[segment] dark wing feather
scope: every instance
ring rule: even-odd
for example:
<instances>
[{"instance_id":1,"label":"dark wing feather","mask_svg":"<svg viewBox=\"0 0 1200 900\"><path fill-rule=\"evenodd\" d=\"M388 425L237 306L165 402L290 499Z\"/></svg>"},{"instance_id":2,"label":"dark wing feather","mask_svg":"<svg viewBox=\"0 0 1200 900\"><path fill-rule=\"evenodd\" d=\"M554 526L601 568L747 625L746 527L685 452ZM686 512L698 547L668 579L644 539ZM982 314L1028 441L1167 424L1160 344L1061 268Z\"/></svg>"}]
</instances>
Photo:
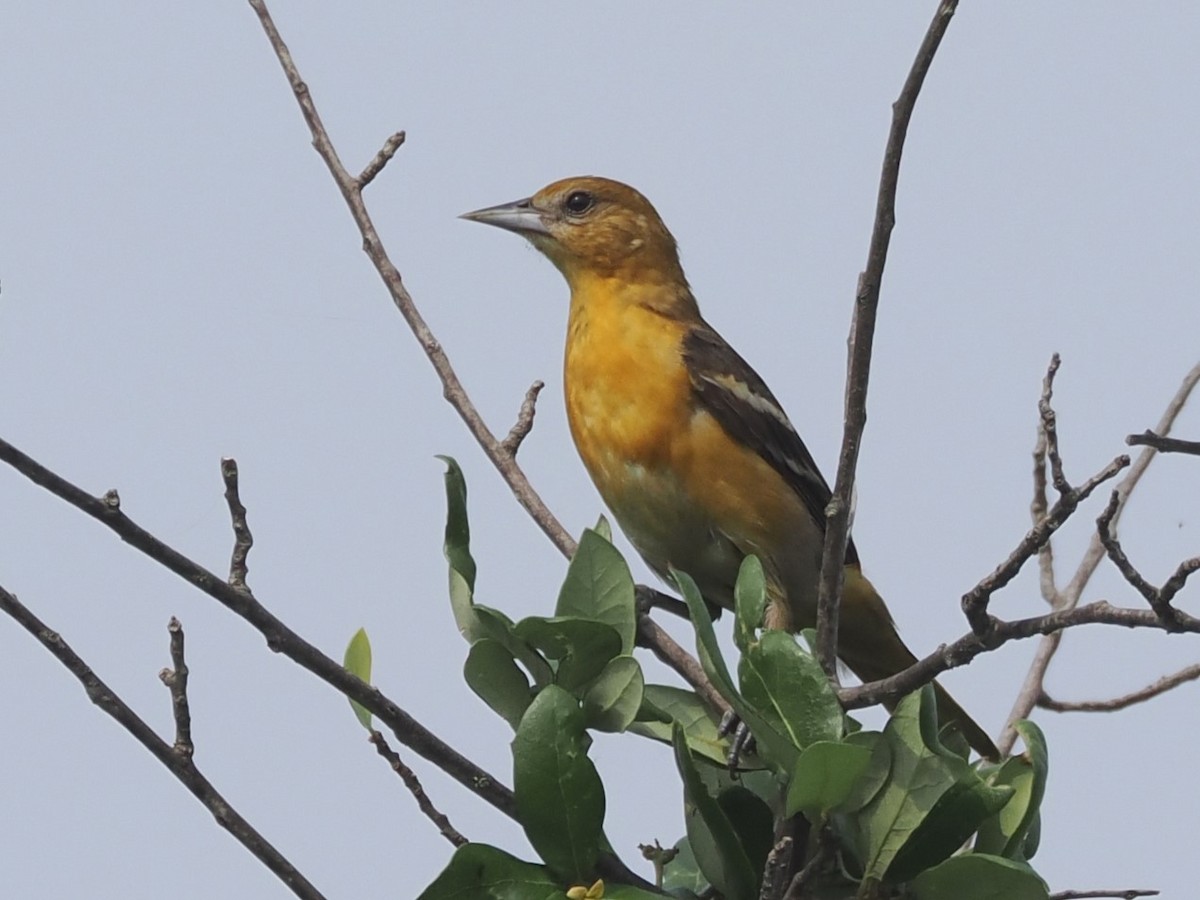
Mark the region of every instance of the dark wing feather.
<instances>
[{"instance_id":1,"label":"dark wing feather","mask_svg":"<svg viewBox=\"0 0 1200 900\"><path fill-rule=\"evenodd\" d=\"M691 329L683 341L684 360L689 372L696 402L714 417L729 435L767 460L799 497L816 522L824 529L826 507L831 497L831 491L811 455L766 384L747 362L705 322ZM847 545L846 562L856 565L859 557L851 540Z\"/></svg>"}]
</instances>

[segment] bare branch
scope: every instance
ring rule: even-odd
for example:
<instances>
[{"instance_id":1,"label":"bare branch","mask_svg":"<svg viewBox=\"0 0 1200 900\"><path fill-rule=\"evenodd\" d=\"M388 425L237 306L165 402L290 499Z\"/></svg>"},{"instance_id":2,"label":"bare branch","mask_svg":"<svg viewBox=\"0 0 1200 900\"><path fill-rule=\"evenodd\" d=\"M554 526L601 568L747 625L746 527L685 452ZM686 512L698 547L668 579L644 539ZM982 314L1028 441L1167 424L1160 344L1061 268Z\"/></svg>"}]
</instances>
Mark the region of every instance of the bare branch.
<instances>
[{"instance_id":1,"label":"bare branch","mask_svg":"<svg viewBox=\"0 0 1200 900\"><path fill-rule=\"evenodd\" d=\"M1046 470L1049 439L1044 419L1039 417L1037 436L1033 453L1033 496L1030 507L1031 518L1034 526L1048 517L1049 511ZM1038 550L1039 574L1039 585L1043 597L1052 607L1056 602L1058 592L1054 570L1053 541L1047 540ZM1049 398L1046 394L1049 385L1044 381L1043 396L1049 403Z\"/></svg>"},{"instance_id":2,"label":"bare branch","mask_svg":"<svg viewBox=\"0 0 1200 900\"><path fill-rule=\"evenodd\" d=\"M221 472L225 487L225 497L230 513L235 540L230 567L229 584L236 588L247 588L248 554L253 544L253 538L247 523L247 512L239 497L239 474L237 462L232 458L222 458L221 463Z\"/></svg>"},{"instance_id":3,"label":"bare branch","mask_svg":"<svg viewBox=\"0 0 1200 900\"><path fill-rule=\"evenodd\" d=\"M240 616L263 635L269 648L286 656L379 717L402 742L508 816L516 816L512 792L499 781L433 734L377 689L366 684L293 631L258 602L248 588L234 586L155 537L124 514L109 498L114 491L101 498L92 496L33 460L0 438L0 458L34 482L111 529L120 538Z\"/></svg>"},{"instance_id":4,"label":"bare branch","mask_svg":"<svg viewBox=\"0 0 1200 900\"><path fill-rule=\"evenodd\" d=\"M1043 693L1037 702L1037 707L1056 712L1112 712L1149 700L1188 682L1200 679L1200 664L1194 664L1177 672L1159 679L1153 683L1141 689L1119 697L1102 701L1088 701L1070 702L1058 701Z\"/></svg>"},{"instance_id":5,"label":"bare branch","mask_svg":"<svg viewBox=\"0 0 1200 900\"><path fill-rule=\"evenodd\" d=\"M794 839L789 835L784 835L777 840L769 852L765 863L759 896L759 900L775 900L782 897L785 886L784 882L791 867L794 844Z\"/></svg>"},{"instance_id":6,"label":"bare branch","mask_svg":"<svg viewBox=\"0 0 1200 900\"><path fill-rule=\"evenodd\" d=\"M850 336L843 439L833 495L826 509L826 525L817 612L817 654L824 671L838 685L837 663L838 629L838 608L843 584L845 556L848 543L855 473L866 417L866 401L875 326L882 279L895 220L895 204L903 146L916 101L934 57L957 6L957 0L941 0L893 109L892 123L885 150L866 267L859 277Z\"/></svg>"},{"instance_id":7,"label":"bare branch","mask_svg":"<svg viewBox=\"0 0 1200 900\"><path fill-rule=\"evenodd\" d=\"M1200 455L1200 441L1190 441L1159 436L1152 431L1148 430L1139 435L1127 435L1126 444L1133 446L1139 445L1151 447L1160 452L1175 452L1193 455Z\"/></svg>"},{"instance_id":8,"label":"bare branch","mask_svg":"<svg viewBox=\"0 0 1200 900\"><path fill-rule=\"evenodd\" d=\"M638 615L637 630L637 644L650 650L658 658L677 672L719 717L729 711L730 707L711 684L698 661L685 650L645 613Z\"/></svg>"},{"instance_id":9,"label":"bare branch","mask_svg":"<svg viewBox=\"0 0 1200 900\"><path fill-rule=\"evenodd\" d=\"M502 447L511 457L515 457L520 445L531 430L536 412L536 404L538 396L544 387L544 382L540 380L535 380L526 393L518 414L517 421L502 442Z\"/></svg>"},{"instance_id":10,"label":"bare branch","mask_svg":"<svg viewBox=\"0 0 1200 900\"><path fill-rule=\"evenodd\" d=\"M1184 560L1161 588L1156 588L1143 577L1128 558L1111 528L1113 518L1116 514L1119 502L1118 494L1114 492L1106 509L1097 520L1098 534L1108 556L1129 584L1140 593L1163 622L1165 628L1173 631L1178 611L1170 604L1173 598L1186 582L1187 578L1200 567L1200 557Z\"/></svg>"},{"instance_id":11,"label":"bare branch","mask_svg":"<svg viewBox=\"0 0 1200 900\"><path fill-rule=\"evenodd\" d=\"M1042 640L1009 715L1007 723L998 745L1003 754L1009 752L1018 738L1012 723L1029 716L1042 693L1046 672L1062 638L1061 632L1054 632ZM1100 537L1097 533L1092 539L1071 580L1059 593L1056 610L1069 610L1075 607L1105 553ZM1187 403L1200 378L1200 362L1185 375L1180 386L1168 404L1155 429L1159 435L1168 434L1179 414ZM1116 487L1120 498L1117 511L1111 525L1115 526L1128 499L1156 454L1153 448L1147 447L1138 456Z\"/></svg>"},{"instance_id":12,"label":"bare branch","mask_svg":"<svg viewBox=\"0 0 1200 900\"><path fill-rule=\"evenodd\" d=\"M389 137L375 156L365 167L356 180L357 185L360 190L366 187L382 170L392 158L405 141L406 135L404 131L399 131Z\"/></svg>"},{"instance_id":13,"label":"bare branch","mask_svg":"<svg viewBox=\"0 0 1200 900\"><path fill-rule=\"evenodd\" d=\"M818 835L817 847L802 869L794 877L783 900L802 900L806 887L811 884L830 858L836 849L836 842L827 827L821 829Z\"/></svg>"},{"instance_id":14,"label":"bare branch","mask_svg":"<svg viewBox=\"0 0 1200 900\"><path fill-rule=\"evenodd\" d=\"M175 747L164 741L78 656L64 640L5 589L0 586L0 608L29 632L78 679L91 701L121 725L181 782L213 816L219 825L226 830L285 884L296 896L310 900L323 900L323 895L281 854L238 813L194 765L191 752L180 752L178 708L176 706L177 738ZM172 655L175 656L175 632L172 632ZM182 648L180 644L177 666L181 664Z\"/></svg>"},{"instance_id":15,"label":"bare branch","mask_svg":"<svg viewBox=\"0 0 1200 900\"><path fill-rule=\"evenodd\" d=\"M173 615L168 624L172 667L161 670L159 677L170 691L175 729L174 752L188 759L194 757L194 746L191 735L191 720L187 689L189 672L184 657L184 635L181 624Z\"/></svg>"},{"instance_id":16,"label":"bare branch","mask_svg":"<svg viewBox=\"0 0 1200 900\"><path fill-rule=\"evenodd\" d=\"M1136 898L1160 895L1160 891L1151 889L1127 889L1125 890L1087 890L1083 891L1073 890L1060 891L1050 895L1049 900L1086 900L1086 898L1117 898L1117 900L1136 900Z\"/></svg>"},{"instance_id":17,"label":"bare branch","mask_svg":"<svg viewBox=\"0 0 1200 900\"><path fill-rule=\"evenodd\" d=\"M371 730L369 740L376 748L379 755L385 759L402 780L405 786L415 798L419 808L438 828L440 833L455 847L468 843L468 839L454 828L446 815L437 809L431 802L414 772L402 762L399 756L388 744L384 736L378 730Z\"/></svg>"},{"instance_id":18,"label":"bare branch","mask_svg":"<svg viewBox=\"0 0 1200 900\"><path fill-rule=\"evenodd\" d=\"M989 616L989 627L984 638L972 631L950 644L942 646L910 667L889 678L859 686L839 689L838 695L843 707L850 709L873 705L910 693L931 681L943 672L966 664L980 654L994 650L1008 642L1040 635L1051 635L1073 627L1090 624L1103 624L1134 628L1147 628L1175 632L1200 633L1200 618L1178 611L1177 627L1168 629L1153 610L1115 607L1105 601L1096 601L1085 605L1018 620L1004 621Z\"/></svg>"},{"instance_id":19,"label":"bare branch","mask_svg":"<svg viewBox=\"0 0 1200 900\"><path fill-rule=\"evenodd\" d=\"M345 201L362 238L363 249L374 265L391 296L394 304L406 321L443 385L443 396L458 413L489 459L507 483L518 501L555 545L569 558L574 552L576 543L541 499L513 457L491 431L470 399L443 349L424 320L385 249L363 201L361 184L343 165L322 122L307 85L303 80L263 0L249 0L283 69L312 136L314 147L325 163Z\"/></svg>"},{"instance_id":20,"label":"bare branch","mask_svg":"<svg viewBox=\"0 0 1200 900\"><path fill-rule=\"evenodd\" d=\"M1112 478L1131 463L1128 456L1119 456L1077 488L1071 488L1063 478L1060 496L1047 515L1028 532L1005 561L961 598L962 608L974 631L981 636L985 636L993 621L988 612L988 603L992 595L1014 579L1024 564L1046 544L1054 533L1075 511L1081 502L1089 496L1099 484Z\"/></svg>"}]
</instances>

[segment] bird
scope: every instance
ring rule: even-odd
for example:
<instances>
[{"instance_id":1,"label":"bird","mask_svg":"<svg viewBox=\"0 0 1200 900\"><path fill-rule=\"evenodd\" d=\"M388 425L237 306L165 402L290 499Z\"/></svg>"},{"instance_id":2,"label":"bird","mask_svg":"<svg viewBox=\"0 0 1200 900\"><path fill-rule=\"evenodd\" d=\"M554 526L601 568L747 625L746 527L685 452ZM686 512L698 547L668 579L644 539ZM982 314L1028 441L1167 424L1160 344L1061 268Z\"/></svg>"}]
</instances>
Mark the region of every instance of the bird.
<instances>
[{"instance_id":1,"label":"bird","mask_svg":"<svg viewBox=\"0 0 1200 900\"><path fill-rule=\"evenodd\" d=\"M681 264L677 243L653 205L637 189L608 178L585 176L558 180L524 199L463 214L463 218L513 232L531 242L564 276L571 294L564 361L564 391L569 429L584 466L620 527L652 571L672 585L671 569L688 573L708 603L733 610L735 581L744 557L755 553L763 566L768 594L763 626L795 632L814 627L829 487L793 424L762 378L702 316ZM900 637L887 606L863 571L852 539L847 544L839 626L838 658L865 683L894 675L917 661ZM940 721L955 723L975 751L992 760L1000 756L989 735L935 682Z\"/></svg>"}]
</instances>

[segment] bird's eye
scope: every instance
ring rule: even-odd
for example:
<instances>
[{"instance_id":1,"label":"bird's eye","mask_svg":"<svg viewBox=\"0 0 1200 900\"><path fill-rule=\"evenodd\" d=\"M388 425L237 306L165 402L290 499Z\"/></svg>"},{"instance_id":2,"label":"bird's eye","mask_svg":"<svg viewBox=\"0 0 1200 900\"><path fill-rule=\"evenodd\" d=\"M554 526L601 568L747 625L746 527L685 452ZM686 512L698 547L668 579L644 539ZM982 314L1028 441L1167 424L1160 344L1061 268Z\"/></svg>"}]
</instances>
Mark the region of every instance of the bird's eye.
<instances>
[{"instance_id":1,"label":"bird's eye","mask_svg":"<svg viewBox=\"0 0 1200 900\"><path fill-rule=\"evenodd\" d=\"M573 215L581 215L587 212L594 204L594 198L592 194L586 191L575 191L568 195L564 202L564 206L567 212Z\"/></svg>"}]
</instances>

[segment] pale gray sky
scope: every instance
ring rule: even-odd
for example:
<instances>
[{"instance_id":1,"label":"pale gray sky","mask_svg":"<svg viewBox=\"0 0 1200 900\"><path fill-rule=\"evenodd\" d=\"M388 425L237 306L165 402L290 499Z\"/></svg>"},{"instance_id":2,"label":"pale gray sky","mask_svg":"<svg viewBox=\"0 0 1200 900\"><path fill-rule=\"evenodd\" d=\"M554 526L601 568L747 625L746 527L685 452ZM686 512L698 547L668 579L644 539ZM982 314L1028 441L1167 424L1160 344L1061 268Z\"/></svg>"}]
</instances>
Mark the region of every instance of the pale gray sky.
<instances>
[{"instance_id":1,"label":"pale gray sky","mask_svg":"<svg viewBox=\"0 0 1200 900\"><path fill-rule=\"evenodd\" d=\"M231 542L217 465L222 454L237 457L255 539L249 580L262 602L334 657L360 624L373 636L378 684L419 719L509 782L508 729L460 681L465 646L450 619L441 549L441 452L458 457L468 477L481 600L519 617L549 611L565 562L513 501L460 424L369 264L255 18L246 4L68 3L0 7L0 435L92 492L118 487L126 513L198 561L222 571ZM523 196L559 176L597 173L633 183L652 199L675 234L704 313L770 382L830 476L838 446L846 325L866 247L889 112L934 4L457 4L275 2L272 9L347 164L356 171L396 128L410 138L367 199L407 284L492 427L506 431L531 380L548 382L521 461L551 507L577 533L602 510L565 432L559 373L567 293L556 271L516 238L455 219L459 212ZM1151 425L1200 351L1196 212L1200 11L1193 3L964 3L934 64L908 142L880 319L855 533L866 566L918 652L965 631L957 598L1007 554L1026 527L1038 383L1053 350L1064 354L1057 401L1068 476L1079 481L1123 449L1123 436ZM150 722L169 734L166 619L175 613L187 629L197 762L228 798L330 897L411 897L443 867L451 851L367 744L344 699L268 649L244 623L12 471L0 468L0 582L47 620ZM6 896L289 897L156 762L90 703L66 671L8 619L0 620L0 852ZM1173 899L1194 894L1196 690L1194 686L1117 716L1039 716L1053 755L1038 867L1055 888L1156 887ZM1093 628L1069 634L1047 683L1064 700L1122 694L1198 658L1198 640ZM680 793L666 748L600 735L594 754L608 785L608 834L631 862L638 842L681 835ZM1122 523L1129 554L1156 581L1199 550L1200 462L1172 457L1156 463ZM1010 646L944 681L991 731L1003 724L1034 647ZM516 827L408 752L432 798L468 836L529 855ZM1086 508L1058 545L1065 582L1103 502ZM1035 578L1024 576L995 602L1001 616L1041 611ZM1086 597L1140 601L1105 567ZM1200 406L1183 415L1177 433L1200 438Z\"/></svg>"}]
</instances>

